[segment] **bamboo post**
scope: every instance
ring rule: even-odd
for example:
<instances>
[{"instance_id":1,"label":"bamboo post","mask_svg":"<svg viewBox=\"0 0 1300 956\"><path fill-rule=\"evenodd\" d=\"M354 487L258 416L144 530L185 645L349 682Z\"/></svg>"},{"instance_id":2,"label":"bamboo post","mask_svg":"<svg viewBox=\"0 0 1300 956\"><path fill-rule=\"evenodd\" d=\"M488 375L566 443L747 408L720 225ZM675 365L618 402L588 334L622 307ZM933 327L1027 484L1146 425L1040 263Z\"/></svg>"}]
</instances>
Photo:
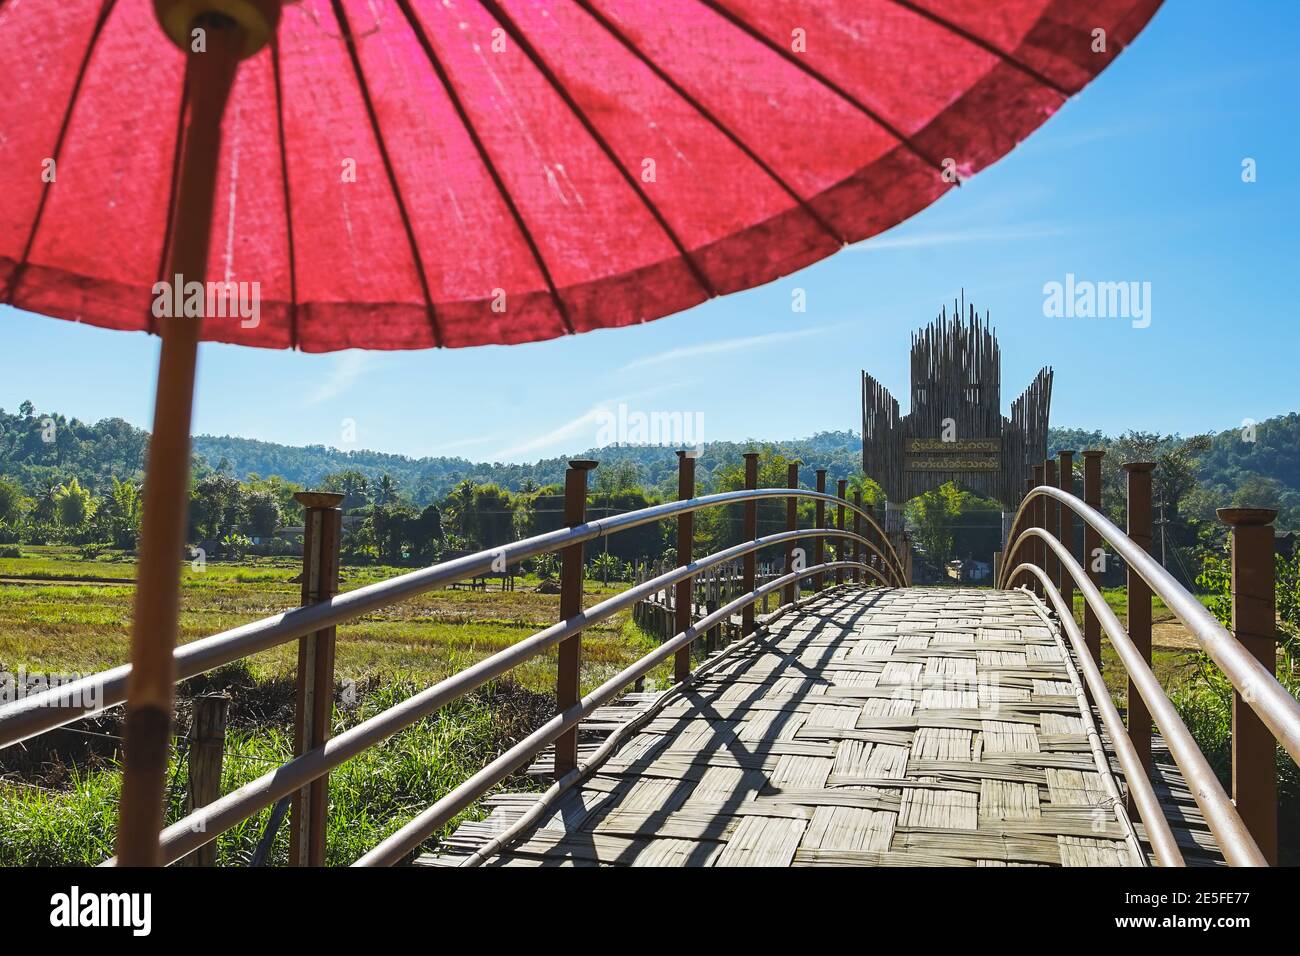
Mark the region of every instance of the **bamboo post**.
<instances>
[{"instance_id":1,"label":"bamboo post","mask_svg":"<svg viewBox=\"0 0 1300 956\"><path fill-rule=\"evenodd\" d=\"M745 503L743 535L746 541L754 541L758 538L757 523L757 502L752 500ZM759 455L756 451L744 454L745 487L748 491L757 489ZM751 551L743 558L743 588L746 593L752 593L756 588L755 575L757 554ZM755 605L751 603L746 605L742 612L742 636L747 636L755 630Z\"/></svg>"},{"instance_id":2,"label":"bamboo post","mask_svg":"<svg viewBox=\"0 0 1300 956\"><path fill-rule=\"evenodd\" d=\"M581 541L563 548L559 616L562 621L578 616L583 608L584 546ZM581 631L560 642L558 653L557 684L557 713L563 712L580 701ZM586 522L586 504L589 472L597 466L597 462L585 459L570 460L565 477L565 524L572 529ZM557 779L577 767L577 728L573 727L556 739L554 774Z\"/></svg>"},{"instance_id":3,"label":"bamboo post","mask_svg":"<svg viewBox=\"0 0 1300 956\"><path fill-rule=\"evenodd\" d=\"M794 495L790 495L787 499L787 531L796 531L797 523L797 506L798 498ZM792 573L794 569L796 541L792 539L787 544L786 551L785 574ZM798 489L798 470L799 462L788 463L787 478L787 488L792 489ZM784 586L784 604L793 604L800 590L797 582L792 582Z\"/></svg>"},{"instance_id":4,"label":"bamboo post","mask_svg":"<svg viewBox=\"0 0 1300 956\"><path fill-rule=\"evenodd\" d=\"M818 534L814 540L814 563L819 566L824 562L825 544L825 535ZM825 528L825 501L819 497L816 502L815 522L814 527L820 529ZM826 490L826 469L816 469L816 490L823 495ZM814 590L819 591L824 588L824 574L819 571L814 575Z\"/></svg>"},{"instance_id":5,"label":"bamboo post","mask_svg":"<svg viewBox=\"0 0 1300 956\"><path fill-rule=\"evenodd\" d=\"M867 538L876 542L879 547L883 550L886 543L883 535L878 535L875 530L876 515L874 505L869 503L866 507L867 514L872 520L873 524L869 525L867 529ZM867 553L867 561L874 568L883 570L882 559L878 558L873 550Z\"/></svg>"},{"instance_id":6,"label":"bamboo post","mask_svg":"<svg viewBox=\"0 0 1300 956\"><path fill-rule=\"evenodd\" d=\"M711 569L708 573L705 589L704 608L705 615L712 614L720 605L718 601L719 580L715 569ZM705 646L707 653L711 654L719 648L721 627L720 623L708 628L705 637Z\"/></svg>"},{"instance_id":7,"label":"bamboo post","mask_svg":"<svg viewBox=\"0 0 1300 956\"><path fill-rule=\"evenodd\" d=\"M124 738L125 763L116 842L119 866L157 866L162 863L158 838L161 831L175 680L174 648L179 616L179 558L183 549L189 490L190 432L197 351L202 322L182 314L160 317L161 344L152 429L148 449L132 632L131 671L128 681ZM182 282L205 282L223 115L240 57L249 55L274 32L279 12L279 3L245 4L238 21L206 11L189 20L185 3L159 1L155 6L165 27L178 15L186 18L179 31L167 29L186 53L186 122L171 216L174 226L168 250L166 276L180 276ZM195 52L189 38L191 27L205 29L205 52Z\"/></svg>"},{"instance_id":8,"label":"bamboo post","mask_svg":"<svg viewBox=\"0 0 1300 956\"><path fill-rule=\"evenodd\" d=\"M1218 509L1218 518L1231 527L1232 571L1232 629L1237 640L1273 675L1277 666L1276 591L1273 523L1277 511L1265 509ZM1234 691L1232 709L1232 795L1240 816L1270 865L1278 864L1278 795L1275 738L1241 693Z\"/></svg>"},{"instance_id":9,"label":"bamboo post","mask_svg":"<svg viewBox=\"0 0 1300 956\"><path fill-rule=\"evenodd\" d=\"M1101 506L1102 484L1102 462L1105 452L1100 450L1086 450L1084 454L1084 502L1098 511ZM1084 523L1084 564L1089 580L1095 585L1100 586L1101 580L1100 572L1097 567L1097 553L1102 547L1101 535L1088 523ZM1102 664L1100 621L1094 611L1084 602L1084 640L1100 670Z\"/></svg>"},{"instance_id":10,"label":"bamboo post","mask_svg":"<svg viewBox=\"0 0 1300 956\"><path fill-rule=\"evenodd\" d=\"M1046 528L1046 518L1044 498L1040 495L1035 497L1031 505L1033 517L1031 522L1032 526L1039 528ZM1031 543L1033 563L1041 569L1046 570L1046 557L1047 547L1041 539L1034 539ZM1033 467L1033 481L1034 487L1043 486L1045 478L1045 463L1039 463ZM1034 581L1030 585L1036 593L1042 594L1041 585Z\"/></svg>"},{"instance_id":11,"label":"bamboo post","mask_svg":"<svg viewBox=\"0 0 1300 956\"><path fill-rule=\"evenodd\" d=\"M1008 530L1008 534L1004 542L1003 563L1010 571L1020 563L1029 560L1029 544L1013 552L1012 546L1017 535L1032 523L1032 511L1027 506L1024 511L1020 512L1021 518L1020 523L1016 524L1014 520ZM1024 481L1024 493L1026 496L1032 488L1032 478L1027 477Z\"/></svg>"},{"instance_id":12,"label":"bamboo post","mask_svg":"<svg viewBox=\"0 0 1300 956\"><path fill-rule=\"evenodd\" d=\"M1152 462L1131 462L1124 465L1127 476L1127 534L1132 541L1150 554L1152 548L1152 473L1156 464ZM1131 642L1149 667L1151 659L1152 617L1152 592L1140 575L1131 566L1127 573L1127 631ZM1150 771L1150 742L1152 722L1150 714L1130 675L1128 683L1127 702L1129 735L1143 767ZM1129 812L1135 814L1137 809L1130 795Z\"/></svg>"},{"instance_id":13,"label":"bamboo post","mask_svg":"<svg viewBox=\"0 0 1300 956\"><path fill-rule=\"evenodd\" d=\"M229 699L226 694L208 694L194 698L192 718L188 736L187 815L221 797L222 770L224 750L226 717ZM215 866L217 861L217 842L212 840L176 862L180 866Z\"/></svg>"},{"instance_id":14,"label":"bamboo post","mask_svg":"<svg viewBox=\"0 0 1300 956\"><path fill-rule=\"evenodd\" d=\"M330 738L334 690L335 628L329 627L299 639L295 705L294 750L296 756L321 746ZM343 494L323 492L298 492L294 497L304 508L304 544L300 594L303 605L324 602L337 594L339 581L339 558ZM290 864L297 866L321 866L325 865L328 773L296 793L291 803L290 846Z\"/></svg>"},{"instance_id":15,"label":"bamboo post","mask_svg":"<svg viewBox=\"0 0 1300 956\"><path fill-rule=\"evenodd\" d=\"M1071 508L1060 504L1057 509L1059 518L1059 537L1069 553L1077 558L1074 535L1073 512ZM1073 495L1074 491L1073 472L1073 463L1074 451L1070 450L1059 450L1060 462L1058 475L1059 487L1063 492ZM1074 583L1072 577L1065 568L1058 563L1059 579L1058 584L1066 605L1073 617L1074 599Z\"/></svg>"},{"instance_id":16,"label":"bamboo post","mask_svg":"<svg viewBox=\"0 0 1300 956\"><path fill-rule=\"evenodd\" d=\"M677 604L674 634L685 632L691 625L693 610L693 581L688 579L678 583L676 594ZM691 500L695 495L695 457L693 452L681 449L676 453L679 461L678 476L678 500ZM691 563L693 548L693 512L685 512L677 517L677 548L678 566L685 567ZM677 651L675 658L675 680L679 683L688 679L691 671L691 644L687 644Z\"/></svg>"},{"instance_id":17,"label":"bamboo post","mask_svg":"<svg viewBox=\"0 0 1300 956\"><path fill-rule=\"evenodd\" d=\"M855 489L853 496L855 508L853 514L853 530L856 535L861 536L861 515L859 511L861 507L861 489ZM854 539L854 561L860 565L862 561L862 545L860 540ZM853 579L858 585L864 583L864 574L861 568L854 568Z\"/></svg>"},{"instance_id":18,"label":"bamboo post","mask_svg":"<svg viewBox=\"0 0 1300 956\"><path fill-rule=\"evenodd\" d=\"M837 509L836 528L843 533L845 527L845 504L847 488L847 481L842 479L837 482L837 496L840 500ZM837 561L843 561L847 552L847 540L840 536L836 541L835 557ZM836 585L841 585L844 581L844 568L837 568L835 574Z\"/></svg>"},{"instance_id":19,"label":"bamboo post","mask_svg":"<svg viewBox=\"0 0 1300 956\"><path fill-rule=\"evenodd\" d=\"M1044 498L1044 509L1045 527L1048 534L1059 540L1059 504L1054 499ZM1061 564L1054 551L1048 546L1045 555L1048 578L1059 591L1060 587ZM1053 458L1044 461L1044 484L1050 487L1058 487L1057 464Z\"/></svg>"}]
</instances>

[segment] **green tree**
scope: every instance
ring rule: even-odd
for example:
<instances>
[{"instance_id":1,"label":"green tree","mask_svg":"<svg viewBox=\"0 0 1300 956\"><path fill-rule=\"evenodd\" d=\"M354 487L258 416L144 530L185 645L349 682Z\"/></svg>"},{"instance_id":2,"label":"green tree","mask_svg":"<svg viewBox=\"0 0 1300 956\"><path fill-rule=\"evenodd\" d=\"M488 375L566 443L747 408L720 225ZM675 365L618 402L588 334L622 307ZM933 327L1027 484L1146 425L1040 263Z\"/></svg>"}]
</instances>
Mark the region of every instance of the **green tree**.
<instances>
[{"instance_id":1,"label":"green tree","mask_svg":"<svg viewBox=\"0 0 1300 956\"><path fill-rule=\"evenodd\" d=\"M468 540L471 536L473 528L474 484L470 479L464 479L458 483L448 495L443 504L443 511L446 517L446 524L449 530L460 538Z\"/></svg>"},{"instance_id":2,"label":"green tree","mask_svg":"<svg viewBox=\"0 0 1300 956\"><path fill-rule=\"evenodd\" d=\"M0 477L0 525L15 525L22 519L24 498L22 486L16 481L7 477Z\"/></svg>"},{"instance_id":3,"label":"green tree","mask_svg":"<svg viewBox=\"0 0 1300 956\"><path fill-rule=\"evenodd\" d=\"M301 507L294 498L295 493L304 490L301 485L287 480L276 474L264 478L256 473L249 473L245 481L245 486L248 492L264 492L270 494L275 498L282 520L287 520L285 516L300 517Z\"/></svg>"},{"instance_id":4,"label":"green tree","mask_svg":"<svg viewBox=\"0 0 1300 956\"><path fill-rule=\"evenodd\" d=\"M142 499L139 487L128 481L120 481L114 476L110 476L112 486L97 514L97 540L108 540L114 547L129 549L137 546L142 508Z\"/></svg>"},{"instance_id":5,"label":"green tree","mask_svg":"<svg viewBox=\"0 0 1300 956\"><path fill-rule=\"evenodd\" d=\"M84 528L93 513L94 508L93 499L89 491L81 486L77 478L73 477L55 492L54 499L57 519L60 525L69 532L77 532Z\"/></svg>"},{"instance_id":6,"label":"green tree","mask_svg":"<svg viewBox=\"0 0 1300 956\"><path fill-rule=\"evenodd\" d=\"M930 564L941 574L945 565L952 559L954 542L953 525L961 513L962 494L953 482L949 481L938 487L914 498L905 507L906 517L913 530L917 545L924 551Z\"/></svg>"},{"instance_id":7,"label":"green tree","mask_svg":"<svg viewBox=\"0 0 1300 956\"><path fill-rule=\"evenodd\" d=\"M324 490L344 494L342 508L345 512L365 507L371 502L370 480L361 472L354 468L324 475L320 483Z\"/></svg>"},{"instance_id":8,"label":"green tree","mask_svg":"<svg viewBox=\"0 0 1300 956\"><path fill-rule=\"evenodd\" d=\"M374 484L373 491L373 501L375 505L384 506L391 504L397 500L398 496L397 484L388 473L384 473Z\"/></svg>"},{"instance_id":9,"label":"green tree","mask_svg":"<svg viewBox=\"0 0 1300 956\"><path fill-rule=\"evenodd\" d=\"M874 480L868 477L863 472L859 471L848 477L847 495L851 501L855 492L860 493L862 505L882 506L887 497L880 485Z\"/></svg>"},{"instance_id":10,"label":"green tree","mask_svg":"<svg viewBox=\"0 0 1300 956\"><path fill-rule=\"evenodd\" d=\"M623 459L613 463L607 467L595 469L595 477L594 490L598 496L608 496L637 487L639 470L635 462L627 459Z\"/></svg>"},{"instance_id":11,"label":"green tree","mask_svg":"<svg viewBox=\"0 0 1300 956\"><path fill-rule=\"evenodd\" d=\"M247 516L247 526L252 535L265 538L273 536L282 523L280 504L275 494L264 490L256 490L245 493L245 512Z\"/></svg>"},{"instance_id":12,"label":"green tree","mask_svg":"<svg viewBox=\"0 0 1300 956\"><path fill-rule=\"evenodd\" d=\"M57 518L57 498L61 485L58 481L48 480L41 483L36 494L36 502L33 516L35 521L39 523L54 523Z\"/></svg>"},{"instance_id":13,"label":"green tree","mask_svg":"<svg viewBox=\"0 0 1300 956\"><path fill-rule=\"evenodd\" d=\"M244 488L236 479L214 472L197 481L191 494L190 521L192 539L220 541L226 534L236 531L244 520Z\"/></svg>"},{"instance_id":14,"label":"green tree","mask_svg":"<svg viewBox=\"0 0 1300 956\"><path fill-rule=\"evenodd\" d=\"M713 508L696 512L695 533L698 553L708 553L741 542L743 535L743 506ZM789 459L769 447L759 451L757 483L758 488L782 488L787 486ZM784 530L786 525L787 498L760 499L757 506L757 524L760 537ZM719 493L743 489L745 485L743 456L719 465L712 473L712 491ZM812 501L801 499L799 506L801 526L806 527L812 523L815 505ZM785 545L777 545L762 554L762 560L774 560L784 553Z\"/></svg>"}]
</instances>

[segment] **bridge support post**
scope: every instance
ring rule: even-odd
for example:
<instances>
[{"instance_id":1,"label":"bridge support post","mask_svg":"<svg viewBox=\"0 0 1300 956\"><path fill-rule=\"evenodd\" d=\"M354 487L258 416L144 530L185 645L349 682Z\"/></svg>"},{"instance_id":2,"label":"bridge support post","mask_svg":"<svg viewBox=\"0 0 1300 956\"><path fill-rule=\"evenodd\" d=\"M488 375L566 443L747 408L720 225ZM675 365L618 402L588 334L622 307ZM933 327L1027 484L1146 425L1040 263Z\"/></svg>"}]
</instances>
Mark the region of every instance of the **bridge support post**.
<instances>
[{"instance_id":1,"label":"bridge support post","mask_svg":"<svg viewBox=\"0 0 1300 956\"><path fill-rule=\"evenodd\" d=\"M1040 528L1046 528L1046 511L1044 499L1039 495L1032 504L1032 526ZM1046 558L1047 548L1045 543L1040 539L1036 539L1031 542L1033 563L1038 567L1046 571ZM1045 462L1033 466L1033 483L1035 487L1042 486L1045 482ZM1041 596L1044 596L1041 585L1036 582L1031 582L1031 588Z\"/></svg>"},{"instance_id":2,"label":"bridge support post","mask_svg":"<svg viewBox=\"0 0 1300 956\"><path fill-rule=\"evenodd\" d=\"M1101 508L1102 480L1102 462L1105 452L1100 450L1088 450L1083 452L1084 460L1084 502L1095 509ZM1090 524L1084 523L1084 566L1089 580L1095 585L1100 586L1099 555L1102 545L1100 534ZM1100 670L1102 664L1100 623L1096 615L1085 601L1084 614L1084 634L1085 642Z\"/></svg>"},{"instance_id":3,"label":"bridge support post","mask_svg":"<svg viewBox=\"0 0 1300 956\"><path fill-rule=\"evenodd\" d=\"M1073 511L1068 507L1061 504L1058 508L1059 522L1059 536L1069 553L1077 558L1074 541L1073 520ZM1073 467L1074 450L1062 450L1058 453L1060 457L1059 474L1059 488L1067 494L1074 494ZM1058 564L1059 572L1059 586L1066 605L1073 616L1073 604L1074 586L1073 579L1064 566Z\"/></svg>"},{"instance_id":4,"label":"bridge support post","mask_svg":"<svg viewBox=\"0 0 1300 956\"><path fill-rule=\"evenodd\" d=\"M1024 562L1033 563L1036 556L1034 543L1030 540L1015 553L1010 555L1012 559L1011 566L1013 568ZM1033 504L1031 504L1025 508L1023 520L1017 530L1018 534L1034 524ZM1034 488L1033 479L1031 475L1025 479L1025 496ZM1007 541L1007 548L1013 542L1009 535ZM1032 591L1034 582L1026 582ZM1004 561L1007 560L1007 554L1004 554Z\"/></svg>"},{"instance_id":5,"label":"bridge support post","mask_svg":"<svg viewBox=\"0 0 1300 956\"><path fill-rule=\"evenodd\" d=\"M875 540L879 547L883 551L887 542L883 533L879 533L872 527L868 527L868 538ZM885 561L872 552L867 554L867 559L871 566L883 572L885 568ZM878 517L873 503L868 505L866 510L869 517L877 524L884 519L883 516Z\"/></svg>"},{"instance_id":6,"label":"bridge support post","mask_svg":"<svg viewBox=\"0 0 1300 956\"><path fill-rule=\"evenodd\" d=\"M825 548L825 536L817 535L814 540L814 563L819 566L824 562ZM819 498L816 502L815 521L814 527L820 529L825 527L825 501ZM816 469L816 490L823 495L826 491L826 469ZM814 575L814 591L821 591L824 586L824 575L821 571Z\"/></svg>"},{"instance_id":7,"label":"bridge support post","mask_svg":"<svg viewBox=\"0 0 1300 956\"><path fill-rule=\"evenodd\" d=\"M847 480L842 479L837 482L837 495L841 502L837 507L836 528L842 532L845 528L845 505L847 490ZM837 561L843 561L848 552L847 545L847 539L841 537L836 540L835 557ZM836 584L841 585L844 581L844 568L837 568L835 575Z\"/></svg>"},{"instance_id":8,"label":"bridge support post","mask_svg":"<svg viewBox=\"0 0 1300 956\"><path fill-rule=\"evenodd\" d=\"M557 712L562 712L580 702L581 633L576 633L559 644L556 688ZM560 620L568 620L583 611L584 544L579 542L562 549L560 608ZM570 461L565 477L565 523L567 527L576 527L585 523L588 480L588 472L598 466L594 460L577 459ZM577 766L577 727L556 738L554 773L557 779Z\"/></svg>"},{"instance_id":9,"label":"bridge support post","mask_svg":"<svg viewBox=\"0 0 1300 956\"><path fill-rule=\"evenodd\" d=\"M1272 674L1276 672L1276 608L1274 535L1272 524L1277 512L1269 509L1218 509L1218 518L1231 527L1232 579L1232 627L1235 638ZM1232 796L1240 816L1270 865L1278 864L1278 809L1275 738L1240 693L1234 691L1232 713Z\"/></svg>"},{"instance_id":10,"label":"bridge support post","mask_svg":"<svg viewBox=\"0 0 1300 956\"><path fill-rule=\"evenodd\" d=\"M335 628L330 627L301 638L298 649L294 747L296 756L328 742L331 730L334 689ZM301 581L301 600L304 605L319 603L337 595L339 579L339 556L343 494L322 492L298 492L294 497L304 508L304 545ZM326 814L328 803L328 774L295 793L291 806L290 845L289 863L295 866L324 866L326 849Z\"/></svg>"},{"instance_id":11,"label":"bridge support post","mask_svg":"<svg viewBox=\"0 0 1300 956\"><path fill-rule=\"evenodd\" d=\"M1150 554L1152 548L1152 474L1155 466L1154 462L1130 462L1123 465L1127 475L1127 534L1132 541ZM1127 634L1148 667L1151 661L1152 621L1152 592L1144 580L1130 567L1127 572ZM1152 721L1149 711L1130 675L1127 693L1128 727L1129 734L1142 765L1149 772L1151 763L1150 744ZM1137 813L1130 789L1129 813Z\"/></svg>"},{"instance_id":12,"label":"bridge support post","mask_svg":"<svg viewBox=\"0 0 1300 956\"><path fill-rule=\"evenodd\" d=\"M1049 535L1060 540L1060 516L1059 503L1053 499L1044 498L1044 507L1045 527ZM1046 572L1053 585L1060 589L1061 563L1053 550L1049 547L1045 547ZM1044 461L1044 484L1050 487L1058 487L1057 463L1053 458Z\"/></svg>"},{"instance_id":13,"label":"bridge support post","mask_svg":"<svg viewBox=\"0 0 1300 956\"><path fill-rule=\"evenodd\" d=\"M798 500L796 496L792 495L787 498L787 531L794 531L797 526L797 508ZM787 543L785 569L785 574L790 574L794 571L796 543L793 539ZM793 462L788 465L787 478L787 487L791 489L797 489L799 484L798 471L799 462ZM798 582L793 582L784 586L783 603L787 605L791 604L796 600L799 590Z\"/></svg>"},{"instance_id":14,"label":"bridge support post","mask_svg":"<svg viewBox=\"0 0 1300 956\"><path fill-rule=\"evenodd\" d=\"M853 520L853 530L856 535L861 535L861 515L858 510L861 506L861 490L855 490L853 494L854 509ZM854 561L860 564L862 560L862 545L860 541L855 539L854 544ZM855 568L853 572L853 579L857 584L862 584L864 580L864 572L859 568Z\"/></svg>"},{"instance_id":15,"label":"bridge support post","mask_svg":"<svg viewBox=\"0 0 1300 956\"><path fill-rule=\"evenodd\" d=\"M192 720L188 738L187 815L211 803L221 795L221 786L227 709L231 698L225 694L209 694L194 698ZM177 866L215 866L217 862L217 843L214 839L176 862Z\"/></svg>"},{"instance_id":16,"label":"bridge support post","mask_svg":"<svg viewBox=\"0 0 1300 956\"><path fill-rule=\"evenodd\" d=\"M744 517L743 534L746 541L754 541L758 538L757 523L757 501L751 500L744 505ZM744 453L745 489L750 491L757 489L759 453L755 452ZM743 588L745 593L752 593L756 586L756 552L750 552L743 557ZM742 637L751 634L755 629L755 605L751 603L745 606L742 612Z\"/></svg>"},{"instance_id":17,"label":"bridge support post","mask_svg":"<svg viewBox=\"0 0 1300 956\"><path fill-rule=\"evenodd\" d=\"M691 579L677 583L675 633L681 633L690 627L692 621L694 588ZM676 453L679 461L678 476L678 500L689 500L695 496L695 459L693 451L681 450ZM677 549L678 565L683 568L691 563L693 543L693 513L687 512L677 516ZM691 671L691 655L692 645L688 644L677 651L674 666L675 680L679 683L687 679Z\"/></svg>"}]
</instances>

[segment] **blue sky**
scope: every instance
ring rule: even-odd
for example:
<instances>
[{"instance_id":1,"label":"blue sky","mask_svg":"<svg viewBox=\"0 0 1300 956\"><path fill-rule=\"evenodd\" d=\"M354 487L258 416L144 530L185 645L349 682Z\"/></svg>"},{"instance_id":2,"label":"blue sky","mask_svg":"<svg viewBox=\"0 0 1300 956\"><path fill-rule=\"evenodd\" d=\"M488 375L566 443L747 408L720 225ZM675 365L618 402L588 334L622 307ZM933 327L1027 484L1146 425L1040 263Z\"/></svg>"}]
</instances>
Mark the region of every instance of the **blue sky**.
<instances>
[{"instance_id":1,"label":"blue sky","mask_svg":"<svg viewBox=\"0 0 1300 956\"><path fill-rule=\"evenodd\" d=\"M701 413L705 439L789 438L860 426L859 369L868 369L906 404L908 336L965 288L967 300L990 312L1003 350L1003 411L1043 364L1056 367L1052 424L1117 431L1130 428L1191 433L1300 409L1296 364L1300 341L1295 277L1300 274L1300 186L1294 173L1300 138L1295 92L1300 37L1291 3L1170 0L1131 49L1017 150L905 224L782 280L641 327L592 333L534 345L417 352L310 355L208 344L202 347L194 431L420 455L458 455L477 460L529 461L595 445L601 408ZM158 340L37 317L0 306L0 406L13 411L22 399L89 421L116 416L148 428ZM1045 318L1043 286L1069 273L1082 280L1151 282L1150 327L1137 329L1126 319ZM1244 158L1256 160L1257 182L1241 181ZM790 309L795 288L806 290L807 311ZM356 442L344 442L343 420L354 421Z\"/></svg>"}]
</instances>

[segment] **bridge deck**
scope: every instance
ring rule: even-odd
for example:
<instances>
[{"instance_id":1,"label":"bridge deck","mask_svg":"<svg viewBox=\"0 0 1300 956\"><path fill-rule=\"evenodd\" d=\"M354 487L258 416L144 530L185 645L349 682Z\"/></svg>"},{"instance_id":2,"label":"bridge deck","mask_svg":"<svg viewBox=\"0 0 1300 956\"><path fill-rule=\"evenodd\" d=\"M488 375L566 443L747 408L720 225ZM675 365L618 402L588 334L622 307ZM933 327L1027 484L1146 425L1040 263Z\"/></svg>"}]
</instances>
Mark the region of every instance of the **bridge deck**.
<instances>
[{"instance_id":1,"label":"bridge deck","mask_svg":"<svg viewBox=\"0 0 1300 956\"><path fill-rule=\"evenodd\" d=\"M606 731L628 722L622 741L602 765L488 859L489 865L1135 865L1143 852L1122 810L1118 816L1103 777L1113 773L1090 744L1094 716L1079 709L1075 668L1056 628L1023 592L939 588L831 590L773 624L769 632L717 655L685 689L659 697L644 695L603 715ZM466 825L422 864L452 865L519 820L536 795L505 795L488 820Z\"/></svg>"}]
</instances>

